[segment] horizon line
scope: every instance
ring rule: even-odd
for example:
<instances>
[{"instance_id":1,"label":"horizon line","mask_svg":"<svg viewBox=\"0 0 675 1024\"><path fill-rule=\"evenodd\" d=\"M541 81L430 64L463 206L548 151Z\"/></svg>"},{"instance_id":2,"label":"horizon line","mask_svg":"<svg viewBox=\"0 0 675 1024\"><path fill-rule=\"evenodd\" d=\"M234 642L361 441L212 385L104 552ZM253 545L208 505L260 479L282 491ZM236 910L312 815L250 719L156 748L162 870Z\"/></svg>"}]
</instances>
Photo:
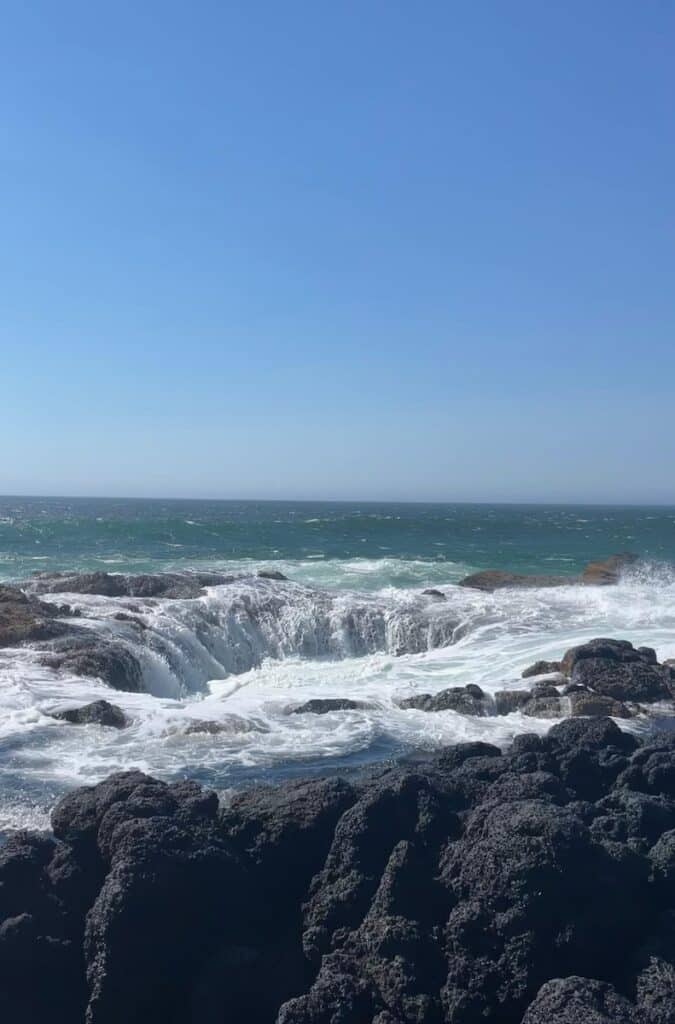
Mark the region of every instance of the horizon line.
<instances>
[{"instance_id":1,"label":"horizon line","mask_svg":"<svg viewBox=\"0 0 675 1024\"><path fill-rule=\"evenodd\" d=\"M42 493L6 494L2 493L0 500L25 500L110 501L186 502L240 503L245 504L314 504L425 505L508 506L532 506L620 508L675 508L675 501L634 501L544 500L539 499L511 500L428 499L320 498L204 497L185 497L165 495L151 496L129 495L46 494Z\"/></svg>"}]
</instances>

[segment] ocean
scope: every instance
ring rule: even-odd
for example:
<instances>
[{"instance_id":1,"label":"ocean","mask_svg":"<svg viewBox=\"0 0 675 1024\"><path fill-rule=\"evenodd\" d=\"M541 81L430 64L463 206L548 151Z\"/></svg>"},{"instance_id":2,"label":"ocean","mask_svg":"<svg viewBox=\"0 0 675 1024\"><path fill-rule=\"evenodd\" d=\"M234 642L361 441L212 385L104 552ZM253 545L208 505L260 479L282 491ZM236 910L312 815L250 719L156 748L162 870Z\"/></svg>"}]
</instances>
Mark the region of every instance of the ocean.
<instances>
[{"instance_id":1,"label":"ocean","mask_svg":"<svg viewBox=\"0 0 675 1024\"><path fill-rule=\"evenodd\" d=\"M30 587L34 573L100 571L112 573L213 570L235 577L194 599L104 597L63 592L42 597L72 606L78 626L125 644L142 664L144 693L116 692L97 680L45 667L39 651L29 647L0 650L0 829L46 826L51 805L68 788L101 780L111 772L136 767L167 780L188 776L222 791L251 782L354 769L384 759L430 751L454 741L481 739L505 745L520 731L546 731L552 722L521 716L475 718L448 711L433 713L399 708L400 698L472 682L489 691L520 686L521 670L537 659L557 659L569 646L595 636L612 636L655 647L661 660L675 654L675 507L636 507L20 498L0 498L0 579ZM484 568L573 576L588 562L622 551L634 551L643 561L616 586L510 590L489 594L456 586L461 577ZM103 697L122 707L132 723L125 730L70 725L50 717L50 712ZM363 707L326 714L289 714L299 703L319 697L356 699ZM209 734L188 731L195 719L218 723L224 731ZM118 617L121 610L142 625L142 638ZM278 570L287 580L260 579L260 570ZM422 593L429 587L442 592L444 601Z\"/></svg>"}]
</instances>

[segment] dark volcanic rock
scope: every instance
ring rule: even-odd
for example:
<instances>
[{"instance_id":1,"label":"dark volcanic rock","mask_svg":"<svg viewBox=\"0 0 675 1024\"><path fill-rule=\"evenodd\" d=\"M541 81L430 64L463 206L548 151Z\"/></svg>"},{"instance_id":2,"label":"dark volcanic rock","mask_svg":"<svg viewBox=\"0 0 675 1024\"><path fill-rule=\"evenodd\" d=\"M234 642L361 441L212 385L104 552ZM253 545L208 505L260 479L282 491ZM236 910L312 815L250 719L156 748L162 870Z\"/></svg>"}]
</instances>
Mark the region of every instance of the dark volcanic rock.
<instances>
[{"instance_id":1,"label":"dark volcanic rock","mask_svg":"<svg viewBox=\"0 0 675 1024\"><path fill-rule=\"evenodd\" d=\"M76 724L97 724L121 729L128 725L128 721L121 708L104 700L99 700L80 707L53 712L52 717Z\"/></svg>"},{"instance_id":2,"label":"dark volcanic rock","mask_svg":"<svg viewBox=\"0 0 675 1024\"><path fill-rule=\"evenodd\" d=\"M651 702L670 698L670 691L659 669L641 662L617 663L603 659L595 659L589 658L577 663L572 673L572 682L588 687L598 693L620 701Z\"/></svg>"},{"instance_id":3,"label":"dark volcanic rock","mask_svg":"<svg viewBox=\"0 0 675 1024\"><path fill-rule=\"evenodd\" d=\"M671 677L669 667L656 664L656 655L651 648L634 648L629 642L600 638L568 650L562 660L563 669L570 677L572 683L618 701L649 702L671 698Z\"/></svg>"},{"instance_id":4,"label":"dark volcanic rock","mask_svg":"<svg viewBox=\"0 0 675 1024\"><path fill-rule=\"evenodd\" d=\"M74 674L99 678L114 689L131 692L139 692L143 691L141 666L133 653L121 642L102 639L88 631L82 631L80 634L56 641L42 658L44 664L52 668L70 672Z\"/></svg>"},{"instance_id":5,"label":"dark volcanic rock","mask_svg":"<svg viewBox=\"0 0 675 1024\"><path fill-rule=\"evenodd\" d=\"M367 709L373 706L365 702L342 698L327 698L323 699L318 698L311 699L304 703L289 710L288 714L326 714L334 711Z\"/></svg>"},{"instance_id":6,"label":"dark volcanic rock","mask_svg":"<svg viewBox=\"0 0 675 1024\"><path fill-rule=\"evenodd\" d=\"M443 690L435 694L419 694L404 699L399 702L399 706L404 709L416 709L429 712L451 710L464 714L479 716L483 716L489 713L489 703L484 691L478 686L471 683L463 687L454 687Z\"/></svg>"},{"instance_id":7,"label":"dark volcanic rock","mask_svg":"<svg viewBox=\"0 0 675 1024\"><path fill-rule=\"evenodd\" d=\"M523 1018L522 1024L639 1024L635 1006L622 996L609 984L582 977L568 977L549 981L543 986Z\"/></svg>"},{"instance_id":8,"label":"dark volcanic rock","mask_svg":"<svg viewBox=\"0 0 675 1024\"><path fill-rule=\"evenodd\" d=\"M427 588L422 591L423 595L432 597L437 600L447 600L446 595L442 592L434 588Z\"/></svg>"},{"instance_id":9,"label":"dark volcanic rock","mask_svg":"<svg viewBox=\"0 0 675 1024\"><path fill-rule=\"evenodd\" d=\"M552 682L545 680L534 683L531 693L533 697L558 697L559 695L557 687Z\"/></svg>"},{"instance_id":10,"label":"dark volcanic rock","mask_svg":"<svg viewBox=\"0 0 675 1024\"><path fill-rule=\"evenodd\" d=\"M531 691L527 690L506 690L502 691L497 691L494 695L495 710L498 715L506 715L521 709L524 705L528 703L532 697Z\"/></svg>"},{"instance_id":11,"label":"dark volcanic rock","mask_svg":"<svg viewBox=\"0 0 675 1024\"><path fill-rule=\"evenodd\" d=\"M0 849L0 1001L4 1021L53 1021L63 1023L82 1020L87 998L81 950L84 915L95 895L101 879L80 867L70 847L38 833L20 832L10 838Z\"/></svg>"},{"instance_id":12,"label":"dark volcanic rock","mask_svg":"<svg viewBox=\"0 0 675 1024\"><path fill-rule=\"evenodd\" d=\"M600 659L615 663L635 663L652 664L651 654L644 654L640 651L649 649L635 649L629 641L604 638L595 638L585 643L569 649L564 655L561 662L561 669L566 675L570 675L578 662L587 659Z\"/></svg>"},{"instance_id":13,"label":"dark volcanic rock","mask_svg":"<svg viewBox=\"0 0 675 1024\"><path fill-rule=\"evenodd\" d=\"M225 584L233 581L234 576L207 572L164 573L129 575L95 572L91 573L51 573L38 575L30 581L31 588L38 593L58 593L63 592L98 595L111 597L168 598L194 598L202 595L205 587Z\"/></svg>"},{"instance_id":14,"label":"dark volcanic rock","mask_svg":"<svg viewBox=\"0 0 675 1024\"><path fill-rule=\"evenodd\" d=\"M570 717L553 726L546 736L520 735L506 752L485 743L460 743L425 761L373 768L353 782L334 777L240 790L219 810L217 796L188 781L168 785L135 771L68 794L52 814L54 837L19 834L0 849L0 1000L8 1020L48 1021L52 1024L149 1024L225 1024L506 1024L675 1024L675 739L660 734L640 741L608 718ZM643 658L614 662L650 667ZM598 696L579 689L569 699ZM533 696L528 701L558 701L554 696Z\"/></svg>"},{"instance_id":15,"label":"dark volcanic rock","mask_svg":"<svg viewBox=\"0 0 675 1024\"><path fill-rule=\"evenodd\" d=\"M527 702L522 705L520 709L522 713L530 717L541 718L545 719L562 717L563 711L560 698L557 693L553 695L548 694L532 696Z\"/></svg>"},{"instance_id":16,"label":"dark volcanic rock","mask_svg":"<svg viewBox=\"0 0 675 1024\"><path fill-rule=\"evenodd\" d=\"M259 578L275 581L288 581L288 578L284 574L277 570L262 570L257 573Z\"/></svg>"},{"instance_id":17,"label":"dark volcanic rock","mask_svg":"<svg viewBox=\"0 0 675 1024\"><path fill-rule=\"evenodd\" d=\"M529 678L535 676L547 674L557 673L561 671L561 662L557 661L538 661L526 669L521 673L521 678Z\"/></svg>"},{"instance_id":18,"label":"dark volcanic rock","mask_svg":"<svg viewBox=\"0 0 675 1024\"><path fill-rule=\"evenodd\" d=\"M68 626L57 618L62 610L53 605L46 603L26 594L16 586L0 585L0 648L26 643L46 640L60 636L68 632Z\"/></svg>"},{"instance_id":19,"label":"dark volcanic rock","mask_svg":"<svg viewBox=\"0 0 675 1024\"><path fill-rule=\"evenodd\" d=\"M569 696L572 716L584 716L629 718L633 716L625 704L610 697L586 691L574 691Z\"/></svg>"}]
</instances>

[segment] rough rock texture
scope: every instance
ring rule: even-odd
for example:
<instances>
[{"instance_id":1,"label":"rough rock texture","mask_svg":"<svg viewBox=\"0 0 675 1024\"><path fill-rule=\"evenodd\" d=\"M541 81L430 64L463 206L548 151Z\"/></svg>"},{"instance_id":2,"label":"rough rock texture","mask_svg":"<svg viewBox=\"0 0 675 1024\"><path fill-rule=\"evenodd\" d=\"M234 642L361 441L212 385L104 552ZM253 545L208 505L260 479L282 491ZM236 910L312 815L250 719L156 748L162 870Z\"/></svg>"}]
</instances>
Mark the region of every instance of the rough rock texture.
<instances>
[{"instance_id":1,"label":"rough rock texture","mask_svg":"<svg viewBox=\"0 0 675 1024\"><path fill-rule=\"evenodd\" d=\"M561 662L557 661L542 661L537 662L523 670L521 677L524 678L560 672L562 667Z\"/></svg>"},{"instance_id":2,"label":"rough rock texture","mask_svg":"<svg viewBox=\"0 0 675 1024\"><path fill-rule=\"evenodd\" d=\"M143 690L141 665L135 655L121 642L104 639L89 631L81 631L79 634L60 639L51 644L48 653L43 654L42 661L46 666L78 675L97 677L114 689L131 692L139 692Z\"/></svg>"},{"instance_id":3,"label":"rough rock texture","mask_svg":"<svg viewBox=\"0 0 675 1024\"><path fill-rule=\"evenodd\" d=\"M552 980L544 985L524 1016L522 1024L606 1024L637 1024L634 1006L625 998L619 995L611 985L597 981L579 977Z\"/></svg>"},{"instance_id":4,"label":"rough rock texture","mask_svg":"<svg viewBox=\"0 0 675 1024\"><path fill-rule=\"evenodd\" d=\"M120 729L128 726L128 721L122 709L104 700L99 700L80 707L53 712L52 717L74 724L97 724Z\"/></svg>"},{"instance_id":5,"label":"rough rock texture","mask_svg":"<svg viewBox=\"0 0 675 1024\"><path fill-rule=\"evenodd\" d=\"M575 716L608 716L616 718L631 718L632 714L628 707L623 703L612 698L587 691L577 690L569 694L571 714Z\"/></svg>"},{"instance_id":6,"label":"rough rock texture","mask_svg":"<svg viewBox=\"0 0 675 1024\"><path fill-rule=\"evenodd\" d=\"M404 699L399 702L399 706L404 709L415 709L432 712L450 710L465 714L477 716L483 716L488 714L490 710L490 703L484 691L478 686L473 683L462 687L453 687L442 690L435 694L419 694Z\"/></svg>"},{"instance_id":7,"label":"rough rock texture","mask_svg":"<svg viewBox=\"0 0 675 1024\"><path fill-rule=\"evenodd\" d=\"M233 582L234 576L208 572L162 573L129 575L100 572L89 573L50 573L38 574L28 582L35 593L73 593L97 595L112 597L167 598L193 598L202 595L205 587Z\"/></svg>"},{"instance_id":8,"label":"rough rock texture","mask_svg":"<svg viewBox=\"0 0 675 1024\"><path fill-rule=\"evenodd\" d=\"M57 617L67 609L60 609L54 605L46 603L26 594L17 587L0 584L0 648L26 643L46 640L63 635L69 628Z\"/></svg>"},{"instance_id":9,"label":"rough rock texture","mask_svg":"<svg viewBox=\"0 0 675 1024\"><path fill-rule=\"evenodd\" d=\"M662 734L639 740L605 718L570 718L553 726L547 736L521 735L505 753L486 743L460 744L427 761L376 768L352 782L336 777L244 790L219 810L217 796L188 781L169 785L129 771L64 797L53 811L53 837L22 832L0 849L0 996L6 1019L69 1024L225 1023L290 1024L673 1024L675 1001L675 739Z\"/></svg>"},{"instance_id":10,"label":"rough rock texture","mask_svg":"<svg viewBox=\"0 0 675 1024\"><path fill-rule=\"evenodd\" d=\"M520 709L524 715L531 717L548 719L549 718L559 718L563 716L563 708L560 698L556 695L543 694L531 697Z\"/></svg>"},{"instance_id":11,"label":"rough rock texture","mask_svg":"<svg viewBox=\"0 0 675 1024\"><path fill-rule=\"evenodd\" d=\"M563 671L568 675L572 683L594 690L598 694L620 701L649 702L668 699L672 696L673 677L671 668L657 664L655 652L649 648L635 648L627 641L597 638L567 651L562 660Z\"/></svg>"},{"instance_id":12,"label":"rough rock texture","mask_svg":"<svg viewBox=\"0 0 675 1024\"><path fill-rule=\"evenodd\" d=\"M460 586L491 592L495 590L507 588L549 587L579 584L588 585L610 585L618 582L623 571L637 561L637 557L629 552L611 556L605 560L589 563L578 577L566 576L533 575L512 573L496 570L488 570L477 572L459 581Z\"/></svg>"},{"instance_id":13,"label":"rough rock texture","mask_svg":"<svg viewBox=\"0 0 675 1024\"><path fill-rule=\"evenodd\" d=\"M524 705L528 703L532 696L531 690L505 690L503 691L497 691L494 695L495 710L498 715L505 715L521 709Z\"/></svg>"}]
</instances>

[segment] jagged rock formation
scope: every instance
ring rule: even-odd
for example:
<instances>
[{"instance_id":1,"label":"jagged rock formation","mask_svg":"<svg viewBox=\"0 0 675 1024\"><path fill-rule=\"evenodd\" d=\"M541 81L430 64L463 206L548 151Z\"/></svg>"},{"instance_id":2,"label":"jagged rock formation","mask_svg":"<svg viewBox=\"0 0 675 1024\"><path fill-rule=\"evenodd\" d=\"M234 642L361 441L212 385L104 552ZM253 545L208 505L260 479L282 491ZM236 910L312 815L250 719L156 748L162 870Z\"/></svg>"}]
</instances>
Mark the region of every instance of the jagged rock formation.
<instances>
[{"instance_id":1,"label":"jagged rock formation","mask_svg":"<svg viewBox=\"0 0 675 1024\"><path fill-rule=\"evenodd\" d=\"M659 735L640 741L607 719L575 719L556 724L546 737L520 736L505 754L485 742L453 746L427 762L378 768L355 780L332 778L248 790L221 808L215 795L188 781L167 785L132 771L65 796L52 812L53 836L18 833L0 849L0 987L6 1019L71 1024L223 1023L244 1020L253 1024L521 1024L576 1023L657 1024L672 1022L675 972L675 738Z\"/></svg>"},{"instance_id":2,"label":"jagged rock formation","mask_svg":"<svg viewBox=\"0 0 675 1024\"><path fill-rule=\"evenodd\" d=\"M68 628L59 618L66 610L44 602L26 594L17 587L0 584L0 648L14 646L25 643L47 640L64 634Z\"/></svg>"}]
</instances>

